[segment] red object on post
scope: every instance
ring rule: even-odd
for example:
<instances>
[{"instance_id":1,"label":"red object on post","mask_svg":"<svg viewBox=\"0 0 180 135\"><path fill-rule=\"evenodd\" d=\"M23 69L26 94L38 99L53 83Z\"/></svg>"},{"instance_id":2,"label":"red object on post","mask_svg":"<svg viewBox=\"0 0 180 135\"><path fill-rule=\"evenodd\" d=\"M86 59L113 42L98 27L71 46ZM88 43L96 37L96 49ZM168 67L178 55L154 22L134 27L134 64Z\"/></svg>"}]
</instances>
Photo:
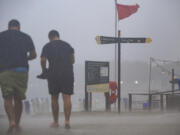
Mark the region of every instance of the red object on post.
<instances>
[{"instance_id":1,"label":"red object on post","mask_svg":"<svg viewBox=\"0 0 180 135\"><path fill-rule=\"evenodd\" d=\"M118 86L117 88L117 83L114 81L110 81L109 84L110 91L110 95L109 100L111 104L116 102L117 98L117 92L118 94L117 90Z\"/></svg>"},{"instance_id":2,"label":"red object on post","mask_svg":"<svg viewBox=\"0 0 180 135\"><path fill-rule=\"evenodd\" d=\"M118 15L118 19L120 20L130 16L131 15L137 12L137 11L139 7L139 5L138 4L134 5L125 5L117 4L116 7L117 7Z\"/></svg>"}]
</instances>

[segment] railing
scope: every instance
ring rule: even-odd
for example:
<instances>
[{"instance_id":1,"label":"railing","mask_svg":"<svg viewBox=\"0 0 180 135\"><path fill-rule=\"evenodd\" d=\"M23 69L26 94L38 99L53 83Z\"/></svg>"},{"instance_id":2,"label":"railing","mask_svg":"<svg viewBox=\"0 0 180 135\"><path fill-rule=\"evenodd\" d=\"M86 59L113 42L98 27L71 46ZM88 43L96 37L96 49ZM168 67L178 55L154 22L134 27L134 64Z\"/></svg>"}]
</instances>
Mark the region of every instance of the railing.
<instances>
[{"instance_id":1,"label":"railing","mask_svg":"<svg viewBox=\"0 0 180 135\"><path fill-rule=\"evenodd\" d=\"M164 98L165 95L166 97L166 104L168 101L168 95L176 95L180 94L180 90L178 89L179 90L169 91L171 90L160 92L156 92L148 94L150 93L129 93L129 111L131 112L132 110L133 96L137 95L142 96L148 96L148 110L150 111L152 108L152 100L153 102L152 96L156 95L157 96L159 95L160 96L160 100L156 100L160 102L160 110L163 111L164 109L164 101L165 103Z\"/></svg>"},{"instance_id":2,"label":"railing","mask_svg":"<svg viewBox=\"0 0 180 135\"><path fill-rule=\"evenodd\" d=\"M23 113L24 112L26 114L37 114L46 113L50 112L50 104L49 99L45 97L46 98L36 98L28 99L23 101L24 109Z\"/></svg>"}]
</instances>

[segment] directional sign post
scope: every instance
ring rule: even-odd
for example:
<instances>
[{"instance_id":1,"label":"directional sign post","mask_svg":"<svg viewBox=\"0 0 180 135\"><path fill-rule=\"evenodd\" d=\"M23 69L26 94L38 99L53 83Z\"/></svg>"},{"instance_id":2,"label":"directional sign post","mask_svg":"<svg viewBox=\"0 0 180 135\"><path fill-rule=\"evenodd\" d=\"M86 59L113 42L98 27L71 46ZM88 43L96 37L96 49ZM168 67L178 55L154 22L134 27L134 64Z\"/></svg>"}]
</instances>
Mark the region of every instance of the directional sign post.
<instances>
[{"instance_id":1,"label":"directional sign post","mask_svg":"<svg viewBox=\"0 0 180 135\"><path fill-rule=\"evenodd\" d=\"M150 38L139 37L137 38L121 38L120 35L120 31L119 33L119 37L110 37L100 36L96 36L96 38L95 39L98 44L109 44L118 43L118 111L120 114L120 110L121 106L120 108L121 91L121 82L120 84L121 80L121 56L120 58L121 54L121 47L120 49L121 44L119 43L148 43L152 42L152 39Z\"/></svg>"}]
</instances>

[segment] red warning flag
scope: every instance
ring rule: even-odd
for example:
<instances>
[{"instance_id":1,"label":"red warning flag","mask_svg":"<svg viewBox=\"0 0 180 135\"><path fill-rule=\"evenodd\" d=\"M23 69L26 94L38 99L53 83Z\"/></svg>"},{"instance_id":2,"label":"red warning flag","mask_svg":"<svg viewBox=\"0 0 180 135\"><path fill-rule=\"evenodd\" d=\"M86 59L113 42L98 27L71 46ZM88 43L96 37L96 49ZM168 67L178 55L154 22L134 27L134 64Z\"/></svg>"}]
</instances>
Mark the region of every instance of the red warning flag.
<instances>
[{"instance_id":1,"label":"red warning flag","mask_svg":"<svg viewBox=\"0 0 180 135\"><path fill-rule=\"evenodd\" d=\"M138 4L134 5L125 5L117 4L116 7L117 5L118 17L119 21L120 20L130 16L131 15L137 12L137 11L139 7L139 5Z\"/></svg>"}]
</instances>

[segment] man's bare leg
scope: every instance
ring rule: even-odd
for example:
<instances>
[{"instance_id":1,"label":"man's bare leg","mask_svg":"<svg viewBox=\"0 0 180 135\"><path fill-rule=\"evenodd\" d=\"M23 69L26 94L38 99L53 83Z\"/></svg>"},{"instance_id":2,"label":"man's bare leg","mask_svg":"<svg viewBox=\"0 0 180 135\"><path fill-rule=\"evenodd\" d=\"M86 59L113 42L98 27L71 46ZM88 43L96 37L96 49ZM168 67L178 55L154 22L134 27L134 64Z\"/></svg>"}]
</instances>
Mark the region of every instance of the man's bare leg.
<instances>
[{"instance_id":1,"label":"man's bare leg","mask_svg":"<svg viewBox=\"0 0 180 135\"><path fill-rule=\"evenodd\" d=\"M9 98L4 98L4 105L9 121L9 125L8 132L12 132L16 124L15 122L14 113L13 98L14 97L7 97Z\"/></svg>"},{"instance_id":2,"label":"man's bare leg","mask_svg":"<svg viewBox=\"0 0 180 135\"><path fill-rule=\"evenodd\" d=\"M66 94L62 94L63 99L64 103L64 108L65 122L65 128L69 129L70 127L70 118L72 105L71 104L71 96Z\"/></svg>"},{"instance_id":3,"label":"man's bare leg","mask_svg":"<svg viewBox=\"0 0 180 135\"><path fill-rule=\"evenodd\" d=\"M16 129L17 131L21 131L20 124L20 120L22 112L22 108L23 108L22 104L22 100L17 98L14 98L15 103L14 101L15 104L14 108L15 110L15 117Z\"/></svg>"},{"instance_id":4,"label":"man's bare leg","mask_svg":"<svg viewBox=\"0 0 180 135\"><path fill-rule=\"evenodd\" d=\"M57 128L59 125L58 121L59 115L59 106L58 99L59 95L52 95L51 98L51 103L53 118L54 121L51 125L51 127Z\"/></svg>"}]
</instances>

